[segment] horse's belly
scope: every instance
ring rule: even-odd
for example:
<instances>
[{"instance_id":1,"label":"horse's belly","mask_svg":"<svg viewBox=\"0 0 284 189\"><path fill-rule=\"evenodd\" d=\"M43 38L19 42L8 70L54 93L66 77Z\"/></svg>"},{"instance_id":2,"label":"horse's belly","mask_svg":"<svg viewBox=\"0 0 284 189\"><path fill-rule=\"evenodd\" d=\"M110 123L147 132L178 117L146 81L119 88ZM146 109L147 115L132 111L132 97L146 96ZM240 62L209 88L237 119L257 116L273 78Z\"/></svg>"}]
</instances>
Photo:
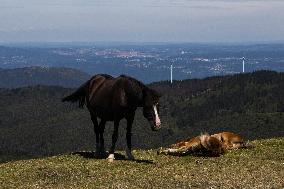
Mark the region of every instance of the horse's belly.
<instances>
[{"instance_id":1,"label":"horse's belly","mask_svg":"<svg viewBox=\"0 0 284 189\"><path fill-rule=\"evenodd\" d=\"M96 116L107 121L113 121L115 116L114 115L114 114L110 109L97 106L92 109L92 110Z\"/></svg>"}]
</instances>

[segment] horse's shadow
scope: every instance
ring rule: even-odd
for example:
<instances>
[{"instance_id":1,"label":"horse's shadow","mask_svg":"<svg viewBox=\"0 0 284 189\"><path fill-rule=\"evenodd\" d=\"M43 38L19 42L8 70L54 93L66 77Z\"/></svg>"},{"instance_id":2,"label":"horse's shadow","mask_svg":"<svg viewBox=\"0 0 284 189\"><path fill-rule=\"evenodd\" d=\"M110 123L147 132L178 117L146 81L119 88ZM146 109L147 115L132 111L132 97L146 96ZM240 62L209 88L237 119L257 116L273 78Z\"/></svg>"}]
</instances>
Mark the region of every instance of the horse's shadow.
<instances>
[{"instance_id":1,"label":"horse's shadow","mask_svg":"<svg viewBox=\"0 0 284 189\"><path fill-rule=\"evenodd\" d=\"M108 153L103 154L99 155L92 151L81 151L77 152L72 152L71 155L78 155L84 158L91 159L107 159L108 155ZM130 160L125 157L127 156L118 153L114 153L115 160L124 161L133 161L137 163L143 163L150 164L154 164L153 160L148 160L138 159Z\"/></svg>"}]
</instances>

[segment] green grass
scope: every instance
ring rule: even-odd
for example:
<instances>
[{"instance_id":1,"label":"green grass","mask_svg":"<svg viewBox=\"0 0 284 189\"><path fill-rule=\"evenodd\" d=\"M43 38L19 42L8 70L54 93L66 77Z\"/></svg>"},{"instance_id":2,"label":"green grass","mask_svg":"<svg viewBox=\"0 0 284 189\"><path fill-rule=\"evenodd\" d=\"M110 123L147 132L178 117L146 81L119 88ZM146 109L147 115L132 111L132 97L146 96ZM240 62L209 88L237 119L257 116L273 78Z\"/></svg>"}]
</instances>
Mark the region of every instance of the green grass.
<instances>
[{"instance_id":1,"label":"green grass","mask_svg":"<svg viewBox=\"0 0 284 189\"><path fill-rule=\"evenodd\" d=\"M275 139L252 141L255 148L251 149L238 150L230 152L220 157L212 157L208 158L188 156L182 157L175 157L156 154L156 150L151 150L145 151L139 150L133 151L137 161L117 160L110 164L106 160L87 157L90 153L87 152L75 155L63 155L39 159L22 160L5 163L0 164L0 188L284 188L284 138ZM124 152L119 152L119 154L124 154Z\"/></svg>"}]
</instances>

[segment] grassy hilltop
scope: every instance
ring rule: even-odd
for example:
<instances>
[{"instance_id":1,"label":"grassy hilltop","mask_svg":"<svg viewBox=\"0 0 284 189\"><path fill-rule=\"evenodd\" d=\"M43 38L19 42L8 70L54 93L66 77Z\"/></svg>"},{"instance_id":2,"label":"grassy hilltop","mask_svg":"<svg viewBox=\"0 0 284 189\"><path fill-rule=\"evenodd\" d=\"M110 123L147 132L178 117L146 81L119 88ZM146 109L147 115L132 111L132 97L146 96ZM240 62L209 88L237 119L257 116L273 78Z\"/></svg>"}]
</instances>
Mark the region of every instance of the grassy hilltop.
<instances>
[{"instance_id":1,"label":"grassy hilltop","mask_svg":"<svg viewBox=\"0 0 284 189\"><path fill-rule=\"evenodd\" d=\"M124 152L120 151L116 161L111 164L103 159L94 159L93 154L95 139L89 114L86 109L80 109L75 105L61 102L61 98L75 90L53 86L34 86L11 89L0 89L0 188L125 188L270 188L284 188L284 73L280 73L268 71L258 71L258 72L180 81L176 81L171 85L168 81L149 84L149 86L158 90L162 93L160 114L163 126L159 132L152 132L147 122L142 116L141 109L137 110L133 130L133 144L135 157L137 161L127 161L123 158ZM212 134L221 131L232 131L241 134L246 139L253 140L255 148L251 149L234 151L217 158L206 158L189 156L185 157L173 157L156 154L157 147L166 146L182 139L198 135L202 132L208 132ZM123 149L125 145L125 121L122 121L117 149ZM106 145L110 144L113 125L108 122L105 133Z\"/></svg>"},{"instance_id":2,"label":"grassy hilltop","mask_svg":"<svg viewBox=\"0 0 284 189\"><path fill-rule=\"evenodd\" d=\"M226 154L220 157L209 158L188 156L184 157L176 157L160 155L156 155L156 150L139 150L133 151L137 161L128 161L123 159L123 152L119 152L120 156L118 156L114 163L109 163L105 160L92 158L90 152L82 152L76 155L67 154L39 159L22 160L5 163L0 164L0 187L3 188L284 188L284 138L278 138L276 139L258 140L251 142L256 148L233 151Z\"/></svg>"}]
</instances>

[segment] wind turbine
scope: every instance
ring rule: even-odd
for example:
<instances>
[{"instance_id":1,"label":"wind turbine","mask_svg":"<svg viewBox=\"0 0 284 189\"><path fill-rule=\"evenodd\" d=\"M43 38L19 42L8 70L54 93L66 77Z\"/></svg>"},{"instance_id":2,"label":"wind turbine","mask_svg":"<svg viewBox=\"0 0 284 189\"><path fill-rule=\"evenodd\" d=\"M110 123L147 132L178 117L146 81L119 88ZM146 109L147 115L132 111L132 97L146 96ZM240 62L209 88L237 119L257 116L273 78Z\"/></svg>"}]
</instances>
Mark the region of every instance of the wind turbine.
<instances>
[{"instance_id":1,"label":"wind turbine","mask_svg":"<svg viewBox=\"0 0 284 189\"><path fill-rule=\"evenodd\" d=\"M242 58L243 62L243 74L245 71L245 57Z\"/></svg>"},{"instance_id":2,"label":"wind turbine","mask_svg":"<svg viewBox=\"0 0 284 189\"><path fill-rule=\"evenodd\" d=\"M173 65L171 63L170 70L170 81L172 85L173 79Z\"/></svg>"}]
</instances>

